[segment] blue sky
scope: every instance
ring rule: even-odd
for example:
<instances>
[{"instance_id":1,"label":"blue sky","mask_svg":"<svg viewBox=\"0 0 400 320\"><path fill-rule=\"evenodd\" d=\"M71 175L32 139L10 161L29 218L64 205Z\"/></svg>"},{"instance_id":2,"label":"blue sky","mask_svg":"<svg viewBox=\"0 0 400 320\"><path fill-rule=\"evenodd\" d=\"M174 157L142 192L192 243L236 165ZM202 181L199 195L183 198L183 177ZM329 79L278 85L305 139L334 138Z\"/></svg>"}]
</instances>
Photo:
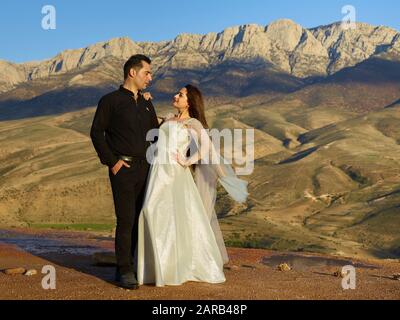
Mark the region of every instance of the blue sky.
<instances>
[{"instance_id":1,"label":"blue sky","mask_svg":"<svg viewBox=\"0 0 400 320\"><path fill-rule=\"evenodd\" d=\"M198 33L219 32L230 26L253 23L264 25L281 18L289 18L306 27L313 27L342 20L343 15L341 11L342 7L349 4L355 6L357 21L365 22L375 25L385 25L400 30L400 2L396 0L350 0L346 1L332 0L213 0L112 0L49 0L45 1L31 0L0 0L0 59L16 62L22 62L49 58L66 49L80 48L98 42L121 36L128 36L135 41L151 41L170 40L180 33ZM43 15L41 11L44 5L53 5L56 9L56 30L43 30L41 26Z\"/></svg>"}]
</instances>

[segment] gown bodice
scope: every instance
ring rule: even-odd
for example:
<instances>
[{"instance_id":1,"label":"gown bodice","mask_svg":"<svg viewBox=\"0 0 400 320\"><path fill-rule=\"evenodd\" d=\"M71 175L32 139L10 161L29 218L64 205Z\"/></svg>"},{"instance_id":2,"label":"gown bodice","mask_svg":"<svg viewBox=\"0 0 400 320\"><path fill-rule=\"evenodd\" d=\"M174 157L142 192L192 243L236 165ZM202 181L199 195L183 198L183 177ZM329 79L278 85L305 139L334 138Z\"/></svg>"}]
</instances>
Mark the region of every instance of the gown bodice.
<instances>
[{"instance_id":1,"label":"gown bodice","mask_svg":"<svg viewBox=\"0 0 400 320\"><path fill-rule=\"evenodd\" d=\"M169 163L174 162L174 155L178 150L181 154L185 154L187 149L190 144L190 136L189 131L187 127L184 122L169 120L161 125L159 129L159 135L156 147L155 158L156 163ZM166 162L161 161L166 160Z\"/></svg>"}]
</instances>

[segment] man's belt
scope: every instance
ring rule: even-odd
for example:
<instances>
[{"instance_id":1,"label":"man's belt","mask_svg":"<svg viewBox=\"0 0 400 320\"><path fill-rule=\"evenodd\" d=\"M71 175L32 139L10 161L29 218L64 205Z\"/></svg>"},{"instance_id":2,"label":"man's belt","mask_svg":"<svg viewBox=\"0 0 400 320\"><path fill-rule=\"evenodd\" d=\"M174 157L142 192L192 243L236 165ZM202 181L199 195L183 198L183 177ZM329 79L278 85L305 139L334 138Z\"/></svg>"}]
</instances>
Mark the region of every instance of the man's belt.
<instances>
[{"instance_id":1,"label":"man's belt","mask_svg":"<svg viewBox=\"0 0 400 320\"><path fill-rule=\"evenodd\" d=\"M117 155L118 159L121 160L122 160L126 162L140 161L143 162L141 161L146 161L146 158L145 157L135 156L118 155Z\"/></svg>"}]
</instances>

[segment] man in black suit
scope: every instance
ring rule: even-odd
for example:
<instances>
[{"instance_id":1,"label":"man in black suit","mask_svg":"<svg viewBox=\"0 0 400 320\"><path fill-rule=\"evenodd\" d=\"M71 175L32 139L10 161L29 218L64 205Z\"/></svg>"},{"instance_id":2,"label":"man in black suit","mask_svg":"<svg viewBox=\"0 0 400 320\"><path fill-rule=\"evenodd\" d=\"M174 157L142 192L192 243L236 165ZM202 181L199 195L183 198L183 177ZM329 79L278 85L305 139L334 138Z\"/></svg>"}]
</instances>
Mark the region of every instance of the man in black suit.
<instances>
[{"instance_id":1,"label":"man in black suit","mask_svg":"<svg viewBox=\"0 0 400 320\"><path fill-rule=\"evenodd\" d=\"M151 60L143 55L134 55L124 64L124 84L117 90L102 97L98 105L91 129L91 139L102 164L109 166L109 174L112 190L117 223L115 241L115 247L117 263L116 280L120 286L129 289L138 289L134 266L134 255L137 244L138 218L142 207L145 190L145 185L150 165L146 159L146 151L150 144L145 138L148 131L159 127L158 120L151 100L147 100L143 97L142 90L146 88L152 80L151 65Z\"/></svg>"}]
</instances>

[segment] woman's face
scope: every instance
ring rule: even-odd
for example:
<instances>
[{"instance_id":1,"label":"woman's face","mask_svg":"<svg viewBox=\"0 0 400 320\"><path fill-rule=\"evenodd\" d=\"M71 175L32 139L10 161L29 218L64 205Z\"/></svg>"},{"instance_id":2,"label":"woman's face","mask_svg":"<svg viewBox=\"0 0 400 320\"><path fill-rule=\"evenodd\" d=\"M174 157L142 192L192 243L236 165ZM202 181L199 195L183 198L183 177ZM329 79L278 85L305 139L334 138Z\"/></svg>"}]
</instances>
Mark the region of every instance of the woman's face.
<instances>
[{"instance_id":1,"label":"woman's face","mask_svg":"<svg viewBox=\"0 0 400 320\"><path fill-rule=\"evenodd\" d=\"M173 106L178 109L178 110L183 111L189 107L188 102L187 93L187 89L185 88L183 88L174 96L173 101Z\"/></svg>"}]
</instances>

